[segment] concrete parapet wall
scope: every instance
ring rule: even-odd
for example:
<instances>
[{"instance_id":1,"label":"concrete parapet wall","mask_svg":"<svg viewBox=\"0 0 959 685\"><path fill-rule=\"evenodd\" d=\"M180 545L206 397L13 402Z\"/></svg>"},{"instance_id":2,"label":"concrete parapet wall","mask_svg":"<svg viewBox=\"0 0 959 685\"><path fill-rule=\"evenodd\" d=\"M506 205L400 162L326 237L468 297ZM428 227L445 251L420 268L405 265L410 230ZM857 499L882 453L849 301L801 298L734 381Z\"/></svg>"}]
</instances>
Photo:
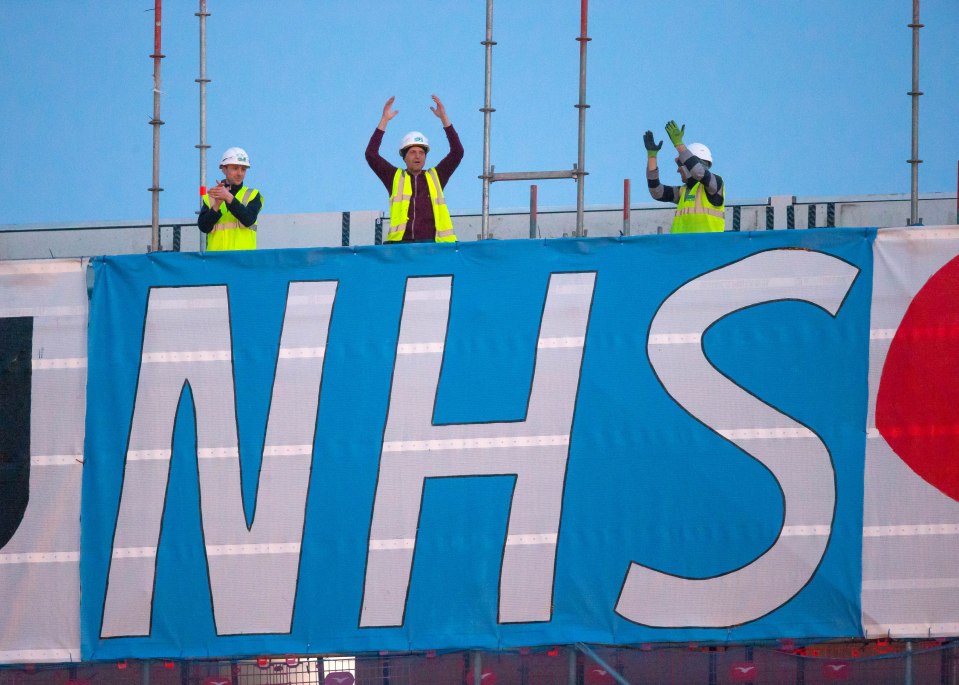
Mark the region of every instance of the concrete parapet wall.
<instances>
[{"instance_id":1,"label":"concrete parapet wall","mask_svg":"<svg viewBox=\"0 0 959 685\"><path fill-rule=\"evenodd\" d=\"M797 229L809 228L809 205L815 205L815 227L827 226L827 207L833 205L835 227L890 227L907 225L910 209L909 194L805 197L780 196L732 202L726 208L726 230L733 230L736 207L739 213L739 231L767 230L767 208L772 208L774 229L788 228L787 210L792 206L792 226ZM151 232L149 221L91 222L66 225L0 225L0 259L14 259L78 257L112 254L141 254L149 251ZM343 212L294 214L262 214L259 223L258 247L265 249L343 245ZM633 235L668 233L674 214L673 206L659 203L644 203L631 206L629 233ZM929 193L920 195L919 213L924 225L947 225L957 223L956 194ZM522 208L490 214L490 231L494 239L527 239L531 237L529 209ZM538 213L535 238L544 239L572 236L575 228L575 208L542 208ZM588 237L607 237L624 233L623 207L589 207L585 212L584 224ZM195 225L195 217L163 219L161 223L161 250L175 250L174 226L179 226L179 251L198 251L201 236ZM388 220L381 211L351 211L348 244L369 245L375 242L377 219L382 222L385 236ZM459 241L477 240L481 232L482 215L472 212L454 212L454 223Z\"/></svg>"}]
</instances>

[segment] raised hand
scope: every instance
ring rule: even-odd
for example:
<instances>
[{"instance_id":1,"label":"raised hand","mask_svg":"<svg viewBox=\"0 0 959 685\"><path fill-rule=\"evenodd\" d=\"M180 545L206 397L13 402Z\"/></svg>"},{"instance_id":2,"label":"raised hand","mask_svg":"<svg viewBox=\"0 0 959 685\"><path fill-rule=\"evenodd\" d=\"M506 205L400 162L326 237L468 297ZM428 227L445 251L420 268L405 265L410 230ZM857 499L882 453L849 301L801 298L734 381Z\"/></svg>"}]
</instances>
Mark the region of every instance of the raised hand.
<instances>
[{"instance_id":1,"label":"raised hand","mask_svg":"<svg viewBox=\"0 0 959 685\"><path fill-rule=\"evenodd\" d=\"M430 107L431 111L440 119L444 128L450 126L450 121L446 113L445 107L440 99L435 94L431 96L436 106L434 107Z\"/></svg>"},{"instance_id":2,"label":"raised hand","mask_svg":"<svg viewBox=\"0 0 959 685\"><path fill-rule=\"evenodd\" d=\"M677 147L683 144L683 137L685 129L684 123L681 128L674 120L670 120L666 125L666 131L672 144Z\"/></svg>"},{"instance_id":3,"label":"raised hand","mask_svg":"<svg viewBox=\"0 0 959 685\"><path fill-rule=\"evenodd\" d=\"M655 158L662 147L663 143L661 140L658 144L655 143L653 133L647 129L643 137L643 141L649 158Z\"/></svg>"},{"instance_id":4,"label":"raised hand","mask_svg":"<svg viewBox=\"0 0 959 685\"><path fill-rule=\"evenodd\" d=\"M388 122L394 118L398 114L398 110L394 110L392 106L396 96L391 96L384 105L382 115L379 123L378 128L385 131Z\"/></svg>"}]
</instances>

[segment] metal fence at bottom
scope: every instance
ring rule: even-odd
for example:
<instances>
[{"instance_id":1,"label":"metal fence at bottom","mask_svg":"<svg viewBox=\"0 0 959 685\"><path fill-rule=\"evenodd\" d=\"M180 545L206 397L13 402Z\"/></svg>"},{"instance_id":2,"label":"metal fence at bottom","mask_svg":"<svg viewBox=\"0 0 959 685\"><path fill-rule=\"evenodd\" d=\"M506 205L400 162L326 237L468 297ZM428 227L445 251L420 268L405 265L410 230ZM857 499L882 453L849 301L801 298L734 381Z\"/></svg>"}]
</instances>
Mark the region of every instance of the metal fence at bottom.
<instances>
[{"instance_id":1,"label":"metal fence at bottom","mask_svg":"<svg viewBox=\"0 0 959 685\"><path fill-rule=\"evenodd\" d=\"M553 647L477 653L469 651L364 654L355 656L270 656L253 660L167 661L140 661L62 665L8 666L0 668L0 685L474 685L478 657L482 685L611 685L618 682L665 685L695 683L718 685L733 683L827 685L838 681L854 685L917 684L955 685L959 676L959 641L881 641L838 642L798 647L787 640L775 645L703 646L695 644L639 645L624 647Z\"/></svg>"}]
</instances>

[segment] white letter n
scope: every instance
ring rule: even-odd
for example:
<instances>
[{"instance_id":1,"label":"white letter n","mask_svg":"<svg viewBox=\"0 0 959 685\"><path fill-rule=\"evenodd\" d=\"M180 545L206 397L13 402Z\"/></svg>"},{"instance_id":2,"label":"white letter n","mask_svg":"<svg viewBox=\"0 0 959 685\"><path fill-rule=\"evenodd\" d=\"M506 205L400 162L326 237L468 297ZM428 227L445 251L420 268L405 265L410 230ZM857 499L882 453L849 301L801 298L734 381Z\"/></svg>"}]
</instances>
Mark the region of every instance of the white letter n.
<instances>
[{"instance_id":1,"label":"white letter n","mask_svg":"<svg viewBox=\"0 0 959 685\"><path fill-rule=\"evenodd\" d=\"M258 484L253 525L247 526L241 487L230 314L226 286L151 288L147 309L139 376L105 599L101 637L150 635L158 544L168 482L175 417L183 390L189 385L194 401L202 526L217 635L290 632L297 583L308 485L310 479L320 383L336 282L290 282Z\"/></svg>"}]
</instances>

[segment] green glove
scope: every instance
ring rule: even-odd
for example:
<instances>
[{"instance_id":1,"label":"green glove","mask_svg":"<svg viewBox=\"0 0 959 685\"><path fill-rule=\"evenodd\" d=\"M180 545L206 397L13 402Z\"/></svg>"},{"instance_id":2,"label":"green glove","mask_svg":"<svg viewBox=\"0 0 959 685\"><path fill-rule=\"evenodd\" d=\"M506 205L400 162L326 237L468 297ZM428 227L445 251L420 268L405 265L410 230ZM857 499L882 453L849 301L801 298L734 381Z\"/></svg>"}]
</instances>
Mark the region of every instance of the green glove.
<instances>
[{"instance_id":1,"label":"green glove","mask_svg":"<svg viewBox=\"0 0 959 685\"><path fill-rule=\"evenodd\" d=\"M659 150L662 148L663 142L661 141L656 145L652 132L647 130L644 135L643 140L649 158L655 158Z\"/></svg>"},{"instance_id":2,"label":"green glove","mask_svg":"<svg viewBox=\"0 0 959 685\"><path fill-rule=\"evenodd\" d=\"M670 120L666 125L666 131L671 142L675 146L683 145L683 137L686 125L678 126L674 120Z\"/></svg>"}]
</instances>

